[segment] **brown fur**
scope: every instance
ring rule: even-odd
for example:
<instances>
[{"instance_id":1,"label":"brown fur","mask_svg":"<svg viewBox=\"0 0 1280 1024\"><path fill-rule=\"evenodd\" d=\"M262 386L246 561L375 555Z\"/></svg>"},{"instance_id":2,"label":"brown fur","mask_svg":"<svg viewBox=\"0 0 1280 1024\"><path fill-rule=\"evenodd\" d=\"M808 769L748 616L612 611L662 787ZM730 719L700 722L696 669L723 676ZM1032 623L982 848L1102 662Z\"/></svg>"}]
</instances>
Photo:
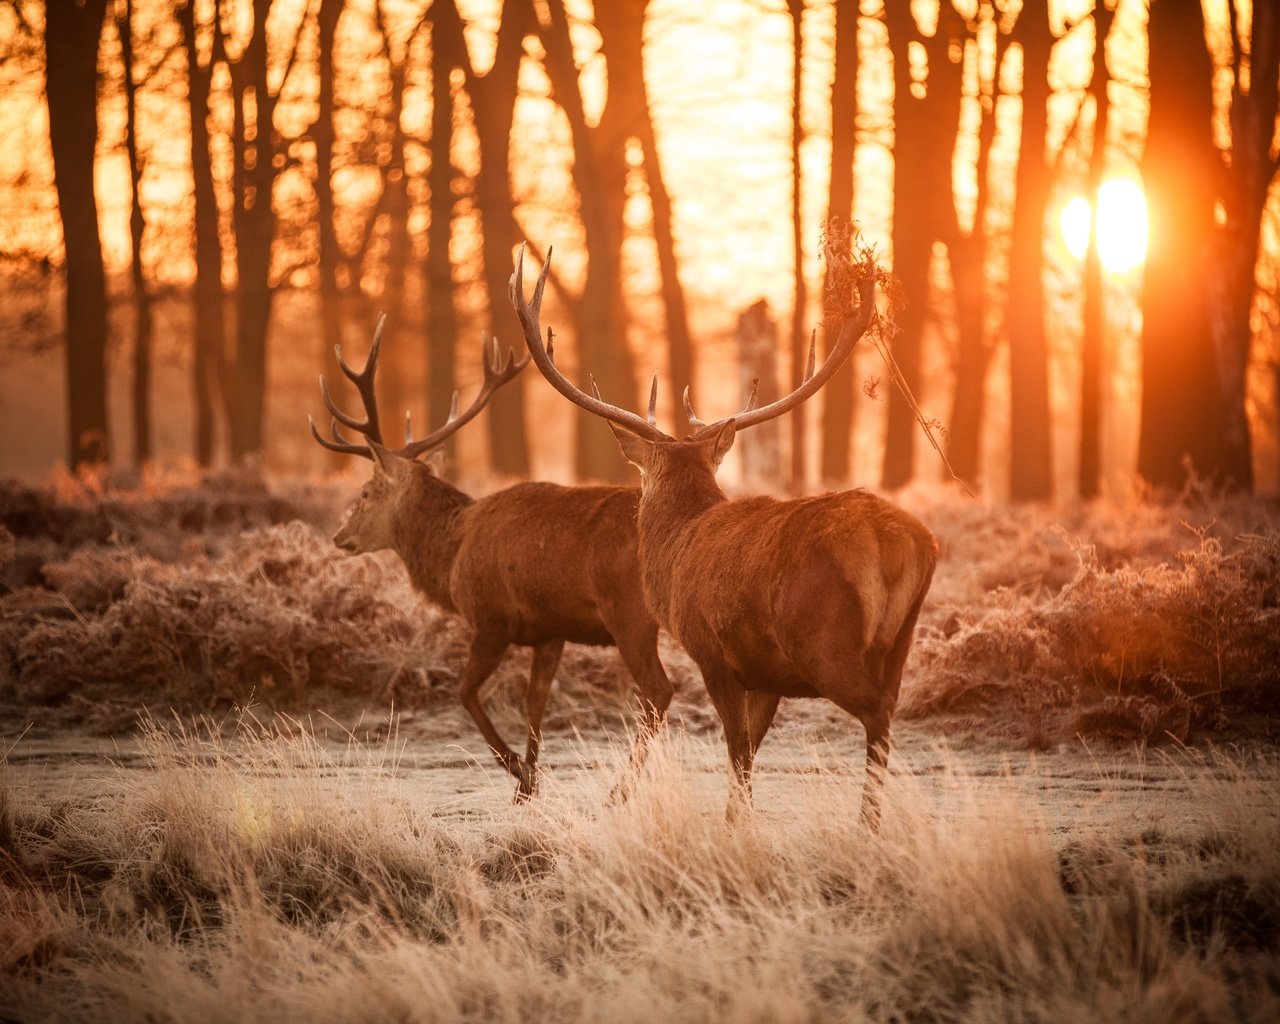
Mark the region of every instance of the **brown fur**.
<instances>
[{"instance_id":1,"label":"brown fur","mask_svg":"<svg viewBox=\"0 0 1280 1024\"><path fill-rule=\"evenodd\" d=\"M644 760L648 738L663 720L674 690L657 655L657 626L645 607L640 584L636 524L638 490L618 487L568 487L545 483L522 483L475 500L436 476L429 466L378 449L374 475L335 536L336 544L350 552L392 549L400 556L415 587L434 603L465 618L473 628L473 640L458 694L500 763L519 780L518 799L535 790L542 715L565 641L617 646L640 691L643 716L626 782ZM503 740L483 709L478 692L511 644L532 647L531 677L526 697L528 740L524 762Z\"/></svg>"},{"instance_id":2,"label":"brown fur","mask_svg":"<svg viewBox=\"0 0 1280 1024\"><path fill-rule=\"evenodd\" d=\"M763 496L729 501L715 482L715 469L733 441L733 424L730 420L716 431L706 430L687 440L649 440L615 428L623 453L642 471L643 487L639 510L639 555L646 597L658 620L700 665L708 691L724 723L731 762L740 786L735 792L749 800L752 759L771 723L780 697L825 697L859 719L867 730L867 775L862 816L874 826L878 821L880 792L888 751L889 727L914 626L936 565L937 543L928 529L916 518L880 498L860 490L782 501Z\"/></svg>"}]
</instances>

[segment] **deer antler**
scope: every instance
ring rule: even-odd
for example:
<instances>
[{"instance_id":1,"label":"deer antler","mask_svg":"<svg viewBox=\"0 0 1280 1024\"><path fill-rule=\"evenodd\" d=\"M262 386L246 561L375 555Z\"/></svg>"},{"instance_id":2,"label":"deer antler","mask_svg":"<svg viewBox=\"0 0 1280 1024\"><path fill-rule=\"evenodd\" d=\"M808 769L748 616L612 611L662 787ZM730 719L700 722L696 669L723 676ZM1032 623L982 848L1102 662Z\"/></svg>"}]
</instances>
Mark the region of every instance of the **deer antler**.
<instances>
[{"instance_id":1,"label":"deer antler","mask_svg":"<svg viewBox=\"0 0 1280 1024\"><path fill-rule=\"evenodd\" d=\"M857 343L870 325L875 312L874 298L875 276L871 275L858 280L859 308L856 314L844 320L835 344L819 369L815 374L816 348L816 332L811 334L805 375L800 386L788 395L758 409L754 408L758 383L754 381L748 401L742 411L734 417L738 430L775 418L800 405L815 393L835 374L851 355Z\"/></svg>"},{"instance_id":2,"label":"deer antler","mask_svg":"<svg viewBox=\"0 0 1280 1024\"><path fill-rule=\"evenodd\" d=\"M534 288L532 302L526 301L523 289L523 265L524 247L523 243L517 254L514 271L510 281L510 297L521 325L531 358L548 382L567 399L589 412L619 425L633 433L650 440L672 439L654 425L656 400L656 376L650 398L649 419L602 401L592 379L594 397L583 392L565 377L554 364L552 331L548 328L546 345L541 340L540 310L553 248L548 246L547 256Z\"/></svg>"},{"instance_id":3,"label":"deer antler","mask_svg":"<svg viewBox=\"0 0 1280 1024\"><path fill-rule=\"evenodd\" d=\"M373 459L371 444L354 444L340 432L339 423L362 434L373 444L383 444L377 407L374 380L386 315L379 317L369 355L363 370L356 372L343 359L340 346L334 346L340 368L358 389L365 411L365 419L359 420L343 412L333 401L323 374L320 378L322 398L332 416L331 431L334 440L327 440L320 435L312 418L307 417L314 440L327 449ZM481 411L497 389L515 378L530 361L529 355L518 361L512 349L502 356L496 338L491 342L485 335L482 339L484 381L476 397L466 411L459 415L459 393L454 390L448 416L444 424L421 440L413 440L409 413L405 419L405 445L392 450L393 454L412 459L439 446Z\"/></svg>"}]
</instances>

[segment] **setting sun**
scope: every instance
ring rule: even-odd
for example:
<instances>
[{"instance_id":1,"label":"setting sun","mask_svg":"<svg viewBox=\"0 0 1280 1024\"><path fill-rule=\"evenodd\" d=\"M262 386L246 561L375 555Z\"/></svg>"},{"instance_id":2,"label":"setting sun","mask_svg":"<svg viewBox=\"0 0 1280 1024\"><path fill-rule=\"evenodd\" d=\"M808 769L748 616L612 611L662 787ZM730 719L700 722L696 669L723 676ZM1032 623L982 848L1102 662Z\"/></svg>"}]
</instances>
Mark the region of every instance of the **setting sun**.
<instances>
[{"instance_id":1,"label":"setting sun","mask_svg":"<svg viewBox=\"0 0 1280 1024\"><path fill-rule=\"evenodd\" d=\"M1099 192L1098 242L1103 265L1112 272L1125 272L1133 269L1144 261L1147 243L1148 225L1145 198L1139 183L1126 177L1104 181ZM1090 228L1090 204L1086 198L1077 195L1064 206L1060 216L1060 226L1067 248L1075 258L1082 259L1087 251Z\"/></svg>"}]
</instances>

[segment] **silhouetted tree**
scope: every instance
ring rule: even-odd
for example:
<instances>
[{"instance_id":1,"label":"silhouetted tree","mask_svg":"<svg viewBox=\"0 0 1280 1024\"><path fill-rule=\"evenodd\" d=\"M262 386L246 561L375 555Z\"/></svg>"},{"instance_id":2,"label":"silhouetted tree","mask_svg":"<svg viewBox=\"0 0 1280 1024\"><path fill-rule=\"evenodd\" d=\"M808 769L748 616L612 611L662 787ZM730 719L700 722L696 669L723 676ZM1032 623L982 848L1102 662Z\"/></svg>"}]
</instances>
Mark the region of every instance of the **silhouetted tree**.
<instances>
[{"instance_id":1,"label":"silhouetted tree","mask_svg":"<svg viewBox=\"0 0 1280 1024\"><path fill-rule=\"evenodd\" d=\"M858 0L835 0L834 51L831 100L832 128L827 218L852 226L855 196L853 176L856 144L858 53L857 37L859 10ZM851 477L851 436L854 417L855 384L854 363L851 359L823 388L823 433L821 472L822 480L834 484L846 481ZM823 330L825 347L828 353L838 332Z\"/></svg>"},{"instance_id":2,"label":"silhouetted tree","mask_svg":"<svg viewBox=\"0 0 1280 1024\"><path fill-rule=\"evenodd\" d=\"M947 241L950 269L955 292L956 334L955 393L947 441L947 452L952 472L968 485L977 482L981 459L981 441L986 399L986 381L993 347L987 331L987 273L989 252L987 220L991 192L989 178L991 146L994 140L1001 65L1007 49L1008 35L995 33L995 58L990 76L980 75L978 83L979 117L975 163L975 194L972 226L967 231L962 227L959 208L952 203ZM994 5L988 0L978 6L979 21L995 17Z\"/></svg>"},{"instance_id":3,"label":"silhouetted tree","mask_svg":"<svg viewBox=\"0 0 1280 1024\"><path fill-rule=\"evenodd\" d=\"M194 0L188 0L176 9L187 59L188 107L190 122L196 276L194 288L194 345L192 377L195 418L195 452L198 463L206 467L212 463L217 410L226 407L227 360L219 212L212 171L212 157L208 123L213 60L202 61L199 51Z\"/></svg>"},{"instance_id":4,"label":"silhouetted tree","mask_svg":"<svg viewBox=\"0 0 1280 1024\"><path fill-rule=\"evenodd\" d=\"M897 314L892 347L897 369L910 392L918 391L921 378L921 351L929 303L932 248L953 215L951 168L961 97L961 64L950 57L957 22L944 16L931 36L921 36L908 4L888 4L885 11L894 66L894 170L893 271L907 297L907 305ZM904 395L897 387L890 389L881 486L892 489L910 482L914 469L916 418ZM915 81L908 51L913 44L925 52L928 77Z\"/></svg>"},{"instance_id":5,"label":"silhouetted tree","mask_svg":"<svg viewBox=\"0 0 1280 1024\"><path fill-rule=\"evenodd\" d=\"M436 0L432 23L433 47L440 46L463 71L480 148L480 163L474 179L474 194L483 237L482 274L486 290L489 334L505 339L512 328L507 293L512 267L512 256L520 234L515 221L510 172L511 133L525 36L536 27L530 0L503 0L493 62L486 74L477 74L462 34L463 24L453 0ZM494 395L485 415L490 441L492 470L506 476L527 476L530 468L525 412L523 374Z\"/></svg>"},{"instance_id":6,"label":"silhouetted tree","mask_svg":"<svg viewBox=\"0 0 1280 1024\"><path fill-rule=\"evenodd\" d=\"M1209 307L1218 157L1211 135L1213 108L1211 61L1205 46L1203 15L1199 3L1172 3L1162 0L1151 5L1149 24L1150 115L1142 168L1150 222L1149 244L1143 285L1142 396L1138 472L1153 485L1179 489L1187 478L1183 460L1190 458L1199 473L1213 478L1224 465L1225 416L1211 334Z\"/></svg>"},{"instance_id":7,"label":"silhouetted tree","mask_svg":"<svg viewBox=\"0 0 1280 1024\"><path fill-rule=\"evenodd\" d=\"M579 198L579 211L586 239L587 271L581 299L573 308L577 328L580 384L586 386L586 373L593 373L602 392L612 403L634 407L637 390L632 356L626 342L626 318L621 275L622 218L627 170L623 140L604 138L599 128L591 129L586 118L569 33L568 19L562 0L550 0L547 5L550 23L540 29L555 100L567 116L573 144L573 177ZM628 478L624 461L617 457L616 442L602 424L589 417L585 425L579 418L575 444L575 467L581 478L614 481ZM614 101L611 89L605 106Z\"/></svg>"},{"instance_id":8,"label":"silhouetted tree","mask_svg":"<svg viewBox=\"0 0 1280 1024\"><path fill-rule=\"evenodd\" d=\"M1247 53L1239 35L1233 3L1231 7L1232 68L1233 76L1230 113L1231 159L1221 175L1223 220L1218 244L1213 313L1220 386L1223 397L1225 428L1222 474L1225 480L1246 491L1253 488L1252 448L1246 409L1246 373L1253 334L1251 315L1254 300L1261 224L1268 194L1280 164L1274 144L1280 77L1280 9L1275 5L1254 0Z\"/></svg>"},{"instance_id":9,"label":"silhouetted tree","mask_svg":"<svg viewBox=\"0 0 1280 1024\"><path fill-rule=\"evenodd\" d=\"M458 330L451 262L449 250L455 205L453 164L451 160L453 139L453 104L450 81L454 61L447 43L449 32L434 30L452 11L452 3L435 3L428 15L433 28L430 66L432 103L430 153L428 177L430 213L426 263L426 292L427 314L426 351L428 366L428 398L427 425L442 423L447 415L454 387L455 373L455 350Z\"/></svg>"},{"instance_id":10,"label":"silhouetted tree","mask_svg":"<svg viewBox=\"0 0 1280 1024\"><path fill-rule=\"evenodd\" d=\"M803 40L803 26L804 0L787 0L787 8L792 24L791 113L791 210L793 278L793 303L789 336L791 389L798 388L803 379L809 343L809 334L806 328L806 285L803 266L802 179L801 150L803 139L802 97L804 45ZM794 491L803 490L806 477L806 417L802 411L789 417L791 428L791 462L790 483Z\"/></svg>"},{"instance_id":11,"label":"silhouetted tree","mask_svg":"<svg viewBox=\"0 0 1280 1024\"><path fill-rule=\"evenodd\" d=\"M137 138L139 80L137 76L133 31L134 0L126 0L116 13L116 22L122 57L126 116L125 145L130 174L131 196L130 232L132 301L134 313L133 382L133 426L135 458L140 465L151 457L151 372L152 314L147 278L142 262L142 253L146 224L141 195L143 166Z\"/></svg>"},{"instance_id":12,"label":"silhouetted tree","mask_svg":"<svg viewBox=\"0 0 1280 1024\"><path fill-rule=\"evenodd\" d=\"M1104 350L1106 331L1106 310L1101 258L1098 243L1098 199L1106 164L1109 113L1108 84L1110 80L1105 47L1115 16L1115 10L1099 2L1094 8L1095 42L1093 69L1088 89L1094 108L1094 120L1088 172L1088 192L1090 199L1090 230L1085 262L1082 347L1081 352L1081 422L1078 482L1080 498L1090 499L1099 495L1101 487L1101 435L1102 389L1105 371Z\"/></svg>"},{"instance_id":13,"label":"silhouetted tree","mask_svg":"<svg viewBox=\"0 0 1280 1024\"><path fill-rule=\"evenodd\" d=\"M1047 344L1044 317L1044 229L1050 177L1045 155L1049 90L1048 65L1054 38L1049 25L1048 0L1025 0L1014 30L1014 40L1022 50L1021 128L1011 240L1007 323L1010 351L1010 495L1016 500L1049 499L1053 480L1051 455Z\"/></svg>"},{"instance_id":14,"label":"silhouetted tree","mask_svg":"<svg viewBox=\"0 0 1280 1024\"><path fill-rule=\"evenodd\" d=\"M106 393L106 351L107 333L105 278L95 191L95 148L98 136L97 97L99 44L106 11L106 0L84 0L80 4L55 0L45 5L46 93L53 164L66 261L66 360L70 463L74 467L108 458L110 454Z\"/></svg>"}]
</instances>

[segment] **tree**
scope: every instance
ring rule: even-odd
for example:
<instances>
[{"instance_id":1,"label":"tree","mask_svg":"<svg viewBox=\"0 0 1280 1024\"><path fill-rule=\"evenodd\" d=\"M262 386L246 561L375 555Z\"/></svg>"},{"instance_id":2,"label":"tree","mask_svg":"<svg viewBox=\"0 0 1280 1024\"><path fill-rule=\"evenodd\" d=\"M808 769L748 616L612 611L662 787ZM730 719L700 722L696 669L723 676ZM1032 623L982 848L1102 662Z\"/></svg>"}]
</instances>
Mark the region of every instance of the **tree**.
<instances>
[{"instance_id":1,"label":"tree","mask_svg":"<svg viewBox=\"0 0 1280 1024\"><path fill-rule=\"evenodd\" d=\"M1007 317L1010 352L1010 494L1014 500L1042 500L1052 496L1052 473L1047 344L1044 320L1044 227L1051 175L1045 158L1049 91L1048 62L1054 39L1049 25L1048 0L1025 0L1013 34L1022 51L1022 114L1011 244Z\"/></svg>"},{"instance_id":2,"label":"tree","mask_svg":"<svg viewBox=\"0 0 1280 1024\"><path fill-rule=\"evenodd\" d=\"M1109 106L1107 86L1110 79L1105 47L1115 16L1115 10L1099 2L1094 8L1095 42L1093 69L1088 89L1094 108L1094 120L1088 172L1088 193L1090 197L1090 229L1085 261L1083 328L1081 355L1081 425L1078 487L1081 498L1090 499L1099 495L1101 487L1101 396L1105 369L1103 355L1106 330L1106 315L1101 258L1098 243L1098 199L1106 165Z\"/></svg>"},{"instance_id":3,"label":"tree","mask_svg":"<svg viewBox=\"0 0 1280 1024\"><path fill-rule=\"evenodd\" d=\"M107 334L105 277L94 186L95 149L98 136L97 97L99 47L107 0L84 0L80 3L56 2L46 3L45 45L46 53L46 84L51 146L66 262L66 360L70 463L73 467L110 458L106 392L106 350Z\"/></svg>"},{"instance_id":4,"label":"tree","mask_svg":"<svg viewBox=\"0 0 1280 1024\"><path fill-rule=\"evenodd\" d=\"M961 94L961 65L950 57L957 21L943 16L932 36L921 36L908 4L888 4L886 14L894 66L894 170L893 269L908 302L897 317L892 349L896 368L908 390L914 393L919 387L922 345L928 310L933 244L953 214L951 171ZM916 418L900 389L890 390L881 486L892 490L910 482L914 469ZM915 81L908 51L913 45L923 50L927 63L927 79Z\"/></svg>"},{"instance_id":5,"label":"tree","mask_svg":"<svg viewBox=\"0 0 1280 1024\"><path fill-rule=\"evenodd\" d=\"M1246 405L1246 373L1253 334L1250 319L1255 291L1261 225L1268 194L1280 166L1274 142L1280 81L1280 12L1275 5L1254 0L1247 53L1238 34L1234 5L1230 5L1233 76L1230 113L1231 135L1231 161L1221 174L1224 219L1218 241L1217 275L1214 280L1213 311L1219 381L1225 416L1225 427L1222 478L1245 491L1253 489L1252 453Z\"/></svg>"},{"instance_id":6,"label":"tree","mask_svg":"<svg viewBox=\"0 0 1280 1024\"><path fill-rule=\"evenodd\" d=\"M1203 15L1199 3L1172 3L1162 0L1151 6L1149 25L1150 114L1142 168L1150 222L1149 244L1143 285L1142 386L1138 471L1151 485L1179 489L1187 479L1184 461L1189 458L1200 475L1215 478L1224 464L1222 444L1227 428L1210 327L1209 298L1218 158L1211 136L1213 108L1211 62L1204 43Z\"/></svg>"},{"instance_id":7,"label":"tree","mask_svg":"<svg viewBox=\"0 0 1280 1024\"><path fill-rule=\"evenodd\" d=\"M587 247L587 270L581 298L573 307L579 354L579 378L593 372L603 394L616 404L632 405L637 391L633 361L626 339L626 318L621 269L621 256L626 175L625 140L606 137L599 126L592 130L586 118L563 0L552 0L547 4L549 21L540 32L546 55L546 67L556 101L567 116L573 144L573 174ZM593 420L575 434L575 465L579 477L607 481L625 479L625 463L617 458L616 444L607 430ZM611 88L605 106L616 101ZM601 115L600 125L606 124L607 111Z\"/></svg>"},{"instance_id":8,"label":"tree","mask_svg":"<svg viewBox=\"0 0 1280 1024\"><path fill-rule=\"evenodd\" d=\"M462 34L463 24L453 0L436 0L433 13L433 52L438 45L464 73L480 148L480 163L473 187L483 238L482 273L487 293L490 335L499 336L509 322L507 292L519 231L516 224L509 169L512 129L525 36L536 26L530 0L503 0L493 63L488 73L477 74ZM524 380L522 375L492 397L487 413L492 469L500 475L524 477L530 472L529 450L525 419Z\"/></svg>"},{"instance_id":9,"label":"tree","mask_svg":"<svg viewBox=\"0 0 1280 1024\"><path fill-rule=\"evenodd\" d=\"M195 416L195 453L198 464L205 466L212 464L215 428L218 410L225 407L227 374L226 339L222 277L223 254L219 228L219 213L212 171L212 158L208 123L212 77L212 57L205 63L200 56L195 18L195 0L188 0L176 9L187 59L188 91L192 161L196 276L194 288L195 329L192 378Z\"/></svg>"},{"instance_id":10,"label":"tree","mask_svg":"<svg viewBox=\"0 0 1280 1024\"><path fill-rule=\"evenodd\" d=\"M135 458L140 465L151 457L151 373L152 311L142 253L146 223L141 197L143 166L137 139L137 97L140 83L136 75L133 30L134 0L126 0L115 16L121 49L126 107L126 132L125 143L130 175L131 197L130 233L132 298L134 311L133 390L133 423Z\"/></svg>"},{"instance_id":11,"label":"tree","mask_svg":"<svg viewBox=\"0 0 1280 1024\"><path fill-rule=\"evenodd\" d=\"M452 7L452 3L435 3L429 15L433 26L430 69L432 99L430 161L428 176L430 212L426 265L426 301L428 309L426 348L428 364L428 424L442 423L447 414L454 389L456 345L458 326L454 302L454 286L449 248L455 207L453 166L451 160L453 137L453 104L450 81L453 62L447 42L449 32L436 30Z\"/></svg>"},{"instance_id":12,"label":"tree","mask_svg":"<svg viewBox=\"0 0 1280 1024\"><path fill-rule=\"evenodd\" d=\"M1008 36L996 31L994 68L989 76L978 79L979 118L975 164L975 194L972 226L966 231L962 226L959 208L953 201L949 222L947 245L955 297L957 338L954 400L947 440L947 457L955 476L968 485L977 481L981 459L981 441L986 399L986 379L993 349L986 329L987 300L986 292L989 249L987 219L991 191L989 179L990 154L994 138L1001 66L1007 49ZM988 0L979 5L979 15L994 30L994 5Z\"/></svg>"},{"instance_id":13,"label":"tree","mask_svg":"<svg viewBox=\"0 0 1280 1024\"><path fill-rule=\"evenodd\" d=\"M858 54L857 35L859 11L857 0L835 0L834 56L831 97L832 133L827 211L829 223L841 223L852 226L854 206L854 165L856 141ZM854 364L851 359L827 384L823 393L822 479L833 484L848 480L851 475L851 435L854 417ZM836 333L826 328L824 338L827 353L835 342Z\"/></svg>"}]
</instances>

